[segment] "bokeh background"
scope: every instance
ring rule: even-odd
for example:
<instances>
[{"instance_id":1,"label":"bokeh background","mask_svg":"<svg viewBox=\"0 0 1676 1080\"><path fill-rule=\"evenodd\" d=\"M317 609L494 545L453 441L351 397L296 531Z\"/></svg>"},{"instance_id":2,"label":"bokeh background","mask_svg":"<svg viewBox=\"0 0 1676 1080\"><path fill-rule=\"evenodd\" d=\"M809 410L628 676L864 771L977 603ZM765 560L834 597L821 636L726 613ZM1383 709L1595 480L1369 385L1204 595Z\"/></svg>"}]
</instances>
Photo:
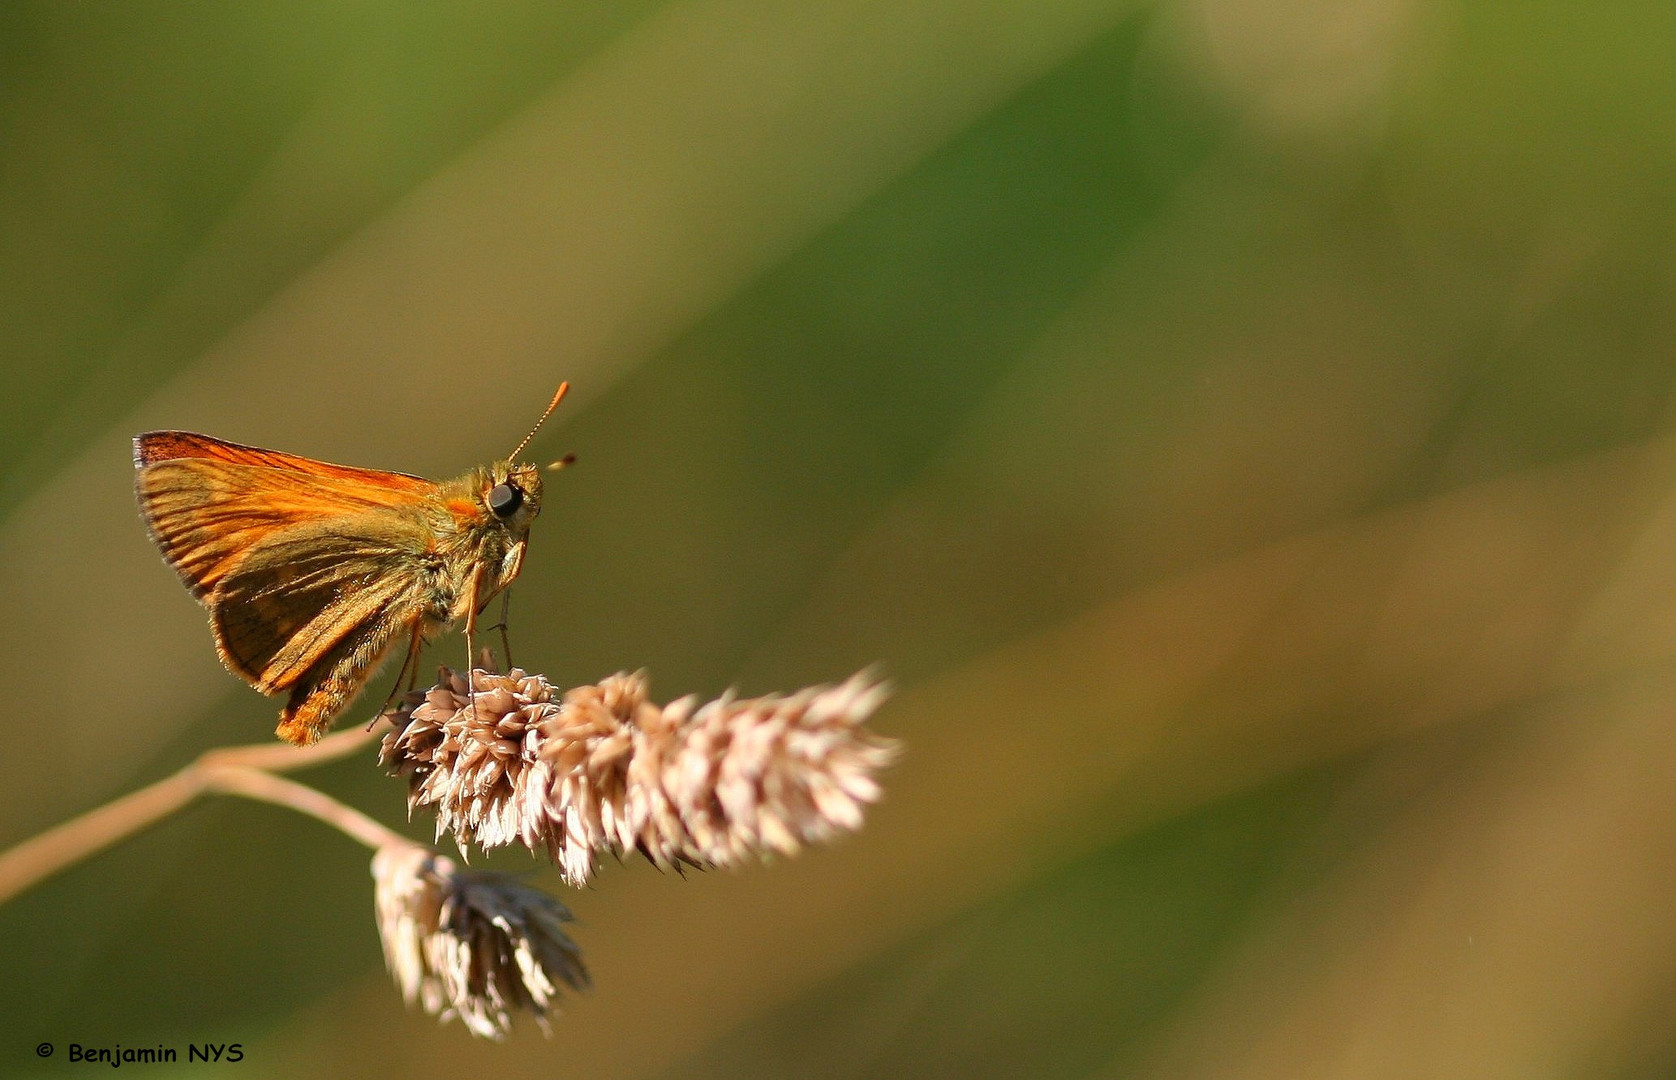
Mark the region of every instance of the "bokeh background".
<instances>
[{"instance_id":1,"label":"bokeh background","mask_svg":"<svg viewBox=\"0 0 1676 1080\"><path fill-rule=\"evenodd\" d=\"M741 873L670 877L631 863L568 896L598 986L569 1004L550 1040L529 1025L498 1046L404 1009L380 963L365 851L303 817L227 798L206 802L0 908L0 1075L81 1074L33 1045L243 1042L242 1077L416 1077L1647 1078L1676 1075L1676 185L1676 7L1663 0L714 0L65 4L22 0L0 7L0 560L10 681L0 757L0 843L10 843L180 766L207 747L264 738L276 708L218 668L200 612L150 548L132 509L129 437L169 426L346 462L444 477L507 451L563 377L575 388L535 453L582 460L554 482L512 610L519 659L569 683L645 665L656 695L790 689L881 661L900 688L875 725L909 745L865 829L831 848ZM402 787L362 758L298 776L400 825Z\"/></svg>"}]
</instances>

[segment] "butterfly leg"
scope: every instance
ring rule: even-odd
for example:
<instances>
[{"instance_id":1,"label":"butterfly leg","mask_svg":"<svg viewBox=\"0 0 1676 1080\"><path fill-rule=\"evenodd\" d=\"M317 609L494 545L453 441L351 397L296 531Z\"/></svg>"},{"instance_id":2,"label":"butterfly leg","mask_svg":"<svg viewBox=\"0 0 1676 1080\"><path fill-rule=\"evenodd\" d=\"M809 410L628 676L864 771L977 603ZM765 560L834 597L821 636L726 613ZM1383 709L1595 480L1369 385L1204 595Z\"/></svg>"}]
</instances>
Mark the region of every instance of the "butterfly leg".
<instances>
[{"instance_id":1,"label":"butterfly leg","mask_svg":"<svg viewBox=\"0 0 1676 1080\"><path fill-rule=\"evenodd\" d=\"M421 622L416 621L411 634L407 650L387 698L369 721L367 731L371 729L388 711L398 695L412 691L417 681L419 667L418 660L423 645L423 626ZM404 676L407 680L405 690L403 686Z\"/></svg>"},{"instance_id":2,"label":"butterfly leg","mask_svg":"<svg viewBox=\"0 0 1676 1080\"><path fill-rule=\"evenodd\" d=\"M475 686L475 670L477 662L475 656L475 639L476 621L479 610L478 598L481 572L471 575L470 580L464 634L466 640L468 657L467 663L468 694L471 701L473 725L478 722Z\"/></svg>"},{"instance_id":3,"label":"butterfly leg","mask_svg":"<svg viewBox=\"0 0 1676 1080\"><path fill-rule=\"evenodd\" d=\"M419 657L424 643L423 638L423 630L416 627L410 652L414 659L413 665L408 674L406 687L404 693L410 693L415 690L419 674Z\"/></svg>"},{"instance_id":4,"label":"butterfly leg","mask_svg":"<svg viewBox=\"0 0 1676 1080\"><path fill-rule=\"evenodd\" d=\"M497 629L502 637L503 649L503 670L510 671L513 666L508 632L509 622L510 585L502 590L502 602L499 620L492 629Z\"/></svg>"}]
</instances>

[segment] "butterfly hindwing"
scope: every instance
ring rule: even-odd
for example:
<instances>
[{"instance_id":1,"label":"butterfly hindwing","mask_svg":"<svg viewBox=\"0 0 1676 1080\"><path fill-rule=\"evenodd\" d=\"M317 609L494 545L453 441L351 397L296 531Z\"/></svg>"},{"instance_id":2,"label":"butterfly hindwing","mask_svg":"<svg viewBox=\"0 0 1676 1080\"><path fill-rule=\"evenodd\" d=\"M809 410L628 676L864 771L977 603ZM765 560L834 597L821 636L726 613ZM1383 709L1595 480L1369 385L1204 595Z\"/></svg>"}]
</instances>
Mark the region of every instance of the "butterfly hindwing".
<instances>
[{"instance_id":1,"label":"butterfly hindwing","mask_svg":"<svg viewBox=\"0 0 1676 1080\"><path fill-rule=\"evenodd\" d=\"M330 655L350 651L375 628L387 633L405 632L427 614L424 567L426 534L417 521L397 515L361 515L292 527L260 541L217 585L209 604L218 651L228 667L268 694L291 686Z\"/></svg>"}]
</instances>

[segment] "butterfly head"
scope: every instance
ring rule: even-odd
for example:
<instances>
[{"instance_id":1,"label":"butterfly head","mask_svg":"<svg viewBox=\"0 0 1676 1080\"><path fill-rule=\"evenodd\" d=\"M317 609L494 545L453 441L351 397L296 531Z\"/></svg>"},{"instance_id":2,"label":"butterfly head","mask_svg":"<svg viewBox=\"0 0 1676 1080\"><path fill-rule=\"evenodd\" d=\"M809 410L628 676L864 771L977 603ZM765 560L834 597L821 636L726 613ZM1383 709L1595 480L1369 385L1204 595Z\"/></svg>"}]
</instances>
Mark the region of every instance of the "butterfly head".
<instances>
[{"instance_id":1,"label":"butterfly head","mask_svg":"<svg viewBox=\"0 0 1676 1080\"><path fill-rule=\"evenodd\" d=\"M492 519L501 523L516 536L527 532L530 523L539 513L543 490L542 474L536 465L498 462L489 467L481 485L481 499Z\"/></svg>"}]
</instances>

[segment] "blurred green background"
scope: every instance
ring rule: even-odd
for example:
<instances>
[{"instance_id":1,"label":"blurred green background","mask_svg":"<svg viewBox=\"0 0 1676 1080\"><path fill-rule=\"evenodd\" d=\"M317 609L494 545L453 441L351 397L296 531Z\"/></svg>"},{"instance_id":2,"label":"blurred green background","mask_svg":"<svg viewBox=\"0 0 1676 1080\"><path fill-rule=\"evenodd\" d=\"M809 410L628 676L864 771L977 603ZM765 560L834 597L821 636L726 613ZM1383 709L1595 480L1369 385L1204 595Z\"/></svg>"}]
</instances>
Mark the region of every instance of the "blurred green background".
<instances>
[{"instance_id":1,"label":"blurred green background","mask_svg":"<svg viewBox=\"0 0 1676 1080\"><path fill-rule=\"evenodd\" d=\"M1446 0L713 0L613 3L34 3L0 6L0 463L0 568L13 679L0 774L0 843L9 843L177 768L207 747L265 738L276 709L218 668L201 614L151 549L133 512L128 438L168 426L350 463L445 477L508 451L562 377L575 389L534 453L582 459L553 483L512 608L517 659L571 684L645 665L656 695L790 689L882 661L900 689L875 724L909 745L863 831L828 849L746 872L677 878L631 863L568 895L597 985L542 1038L532 1024L498 1046L404 1009L380 962L365 851L302 817L225 798L204 803L0 907L0 1076L77 1072L33 1045L243 1042L242 1077L1662 1077L1676 1074L1676 414L1676 5ZM298 776L397 824L403 791L363 758ZM455 636L427 656L456 663Z\"/></svg>"}]
</instances>

